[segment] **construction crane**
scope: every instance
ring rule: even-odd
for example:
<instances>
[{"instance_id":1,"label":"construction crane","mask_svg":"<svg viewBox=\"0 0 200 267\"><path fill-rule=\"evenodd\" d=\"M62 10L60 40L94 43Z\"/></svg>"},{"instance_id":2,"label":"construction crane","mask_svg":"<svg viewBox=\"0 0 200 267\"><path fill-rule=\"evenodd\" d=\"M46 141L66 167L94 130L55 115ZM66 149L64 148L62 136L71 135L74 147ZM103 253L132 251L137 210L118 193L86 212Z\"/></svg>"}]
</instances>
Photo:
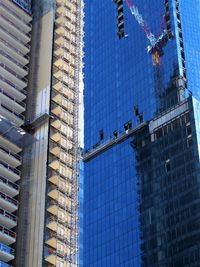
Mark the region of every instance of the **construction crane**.
<instances>
[{"instance_id":1,"label":"construction crane","mask_svg":"<svg viewBox=\"0 0 200 267\"><path fill-rule=\"evenodd\" d=\"M147 24L140 13L139 12L138 8L133 4L131 0L125 0L126 3L130 10L132 14L135 18L138 23L145 33L146 36L150 43L150 44L147 49L148 51L148 53L152 54L152 58L154 66L155 65L160 64L160 56L163 54L162 49L166 44L168 40L168 34L166 29L162 30L162 24L161 26L161 30L162 32L156 37L150 30ZM163 24L164 17L163 16L162 23Z\"/></svg>"}]
</instances>

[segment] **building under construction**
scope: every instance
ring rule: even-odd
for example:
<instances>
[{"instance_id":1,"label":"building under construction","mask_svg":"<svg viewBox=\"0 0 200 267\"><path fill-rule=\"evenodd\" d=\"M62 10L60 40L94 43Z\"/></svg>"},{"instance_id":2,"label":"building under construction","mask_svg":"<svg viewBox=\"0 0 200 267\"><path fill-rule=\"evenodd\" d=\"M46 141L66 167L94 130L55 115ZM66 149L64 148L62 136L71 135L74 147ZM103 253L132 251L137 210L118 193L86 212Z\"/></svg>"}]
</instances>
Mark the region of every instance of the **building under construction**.
<instances>
[{"instance_id":1,"label":"building under construction","mask_svg":"<svg viewBox=\"0 0 200 267\"><path fill-rule=\"evenodd\" d=\"M34 0L32 4L32 15L33 19L32 28L31 56L27 97L27 103L26 118L23 129L33 137L33 142L24 149L23 155L21 187L19 216L20 223L17 229L18 237L16 248L16 255L15 266L25 267L58 266L63 267L78 266L78 189L79 155L78 122L80 72L82 68L82 29L83 7L82 0L64 0L48 1Z\"/></svg>"}]
</instances>

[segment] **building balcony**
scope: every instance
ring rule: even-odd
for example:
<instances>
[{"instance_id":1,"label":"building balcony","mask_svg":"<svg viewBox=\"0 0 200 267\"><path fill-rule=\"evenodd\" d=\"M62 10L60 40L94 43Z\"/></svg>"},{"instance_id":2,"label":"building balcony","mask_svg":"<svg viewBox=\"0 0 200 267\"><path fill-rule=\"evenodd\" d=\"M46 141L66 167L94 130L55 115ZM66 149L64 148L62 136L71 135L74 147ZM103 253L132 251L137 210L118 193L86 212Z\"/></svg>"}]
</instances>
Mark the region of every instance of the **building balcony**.
<instances>
[{"instance_id":1,"label":"building balcony","mask_svg":"<svg viewBox=\"0 0 200 267\"><path fill-rule=\"evenodd\" d=\"M58 17L55 22L56 22L57 27L61 26L65 27L73 32L77 31L76 30L76 26L69 21L69 20L64 17Z\"/></svg>"},{"instance_id":2,"label":"building balcony","mask_svg":"<svg viewBox=\"0 0 200 267\"><path fill-rule=\"evenodd\" d=\"M60 252L55 249L49 248L45 248L45 261L52 265L52 266L56 266L58 265L57 263L63 262L63 267L67 267L66 262L64 260L64 256L65 256L63 252Z\"/></svg>"},{"instance_id":3,"label":"building balcony","mask_svg":"<svg viewBox=\"0 0 200 267\"><path fill-rule=\"evenodd\" d=\"M0 75L0 87L3 88L4 92L6 91L7 95L8 93L10 97L11 96L21 102L22 101L26 98L26 91L22 90L22 88L20 88L13 83L11 81Z\"/></svg>"},{"instance_id":4,"label":"building balcony","mask_svg":"<svg viewBox=\"0 0 200 267\"><path fill-rule=\"evenodd\" d=\"M64 136L60 133L56 132L58 133L51 133L51 140L58 144L58 145L62 147L69 152L71 149L72 151L73 145L72 141L69 140Z\"/></svg>"},{"instance_id":5,"label":"building balcony","mask_svg":"<svg viewBox=\"0 0 200 267\"><path fill-rule=\"evenodd\" d=\"M5 40L1 38L0 39L0 49L10 56L11 57L17 60L21 65L26 66L29 62L29 56L22 53L17 48L12 46L10 43Z\"/></svg>"},{"instance_id":6,"label":"building balcony","mask_svg":"<svg viewBox=\"0 0 200 267\"><path fill-rule=\"evenodd\" d=\"M20 88L23 89L27 86L27 81L28 83L27 79L22 77L12 70L7 66L1 62L0 61L0 65L1 75L12 82L13 83Z\"/></svg>"},{"instance_id":7,"label":"building balcony","mask_svg":"<svg viewBox=\"0 0 200 267\"><path fill-rule=\"evenodd\" d=\"M53 170L58 171L59 171L60 163L58 160L56 160L52 161L49 165L49 168L50 166Z\"/></svg>"},{"instance_id":8,"label":"building balcony","mask_svg":"<svg viewBox=\"0 0 200 267\"><path fill-rule=\"evenodd\" d=\"M20 9L19 6L12 2L13 1L2 0L3 5L7 8L9 8L9 11L12 12L14 16L15 16L22 21L28 25L31 26L30 23L32 19L30 15L25 12L23 11L25 10Z\"/></svg>"},{"instance_id":9,"label":"building balcony","mask_svg":"<svg viewBox=\"0 0 200 267\"><path fill-rule=\"evenodd\" d=\"M14 259L14 249L11 248L1 243L0 244L0 259L4 261L4 262L8 262ZM0 262L0 267L1 267L1 260ZM4 265L7 266L11 266L9 265ZM3 264L2 266L4 266Z\"/></svg>"},{"instance_id":10,"label":"building balcony","mask_svg":"<svg viewBox=\"0 0 200 267\"><path fill-rule=\"evenodd\" d=\"M17 217L14 215L2 209L0 209L0 224L3 226L8 227L6 228L10 229L16 226L17 224Z\"/></svg>"},{"instance_id":11,"label":"building balcony","mask_svg":"<svg viewBox=\"0 0 200 267\"><path fill-rule=\"evenodd\" d=\"M20 155L14 153L5 147L1 145L0 146L0 160L2 160L7 163L11 166L15 168L21 165L21 156L18 156Z\"/></svg>"},{"instance_id":12,"label":"building balcony","mask_svg":"<svg viewBox=\"0 0 200 267\"><path fill-rule=\"evenodd\" d=\"M15 182L19 180L20 178L21 172L15 168L11 167L10 165L5 162L0 160L0 175L13 182Z\"/></svg>"},{"instance_id":13,"label":"building balcony","mask_svg":"<svg viewBox=\"0 0 200 267\"><path fill-rule=\"evenodd\" d=\"M74 77L75 73L75 70L73 66L69 65L69 63L68 63L63 59L62 58L58 59L55 63L54 61L54 65L57 69L58 67L58 70L63 70L64 68L65 72L67 72L70 76Z\"/></svg>"},{"instance_id":14,"label":"building balcony","mask_svg":"<svg viewBox=\"0 0 200 267\"><path fill-rule=\"evenodd\" d=\"M70 238L71 230L68 230L70 229L66 227L62 227L64 226L58 222L54 216L53 218L49 218L48 223L47 221L46 227L50 230L55 233L55 237L57 237L62 240L66 240L67 238L68 242L70 242ZM63 232L62 236L60 233L60 229L62 229L62 234Z\"/></svg>"},{"instance_id":15,"label":"building balcony","mask_svg":"<svg viewBox=\"0 0 200 267\"><path fill-rule=\"evenodd\" d=\"M62 125L60 120L53 120L55 121L51 122L51 125L56 129L60 131L61 129L61 125Z\"/></svg>"},{"instance_id":16,"label":"building balcony","mask_svg":"<svg viewBox=\"0 0 200 267\"><path fill-rule=\"evenodd\" d=\"M63 208L63 209L67 209L70 212L71 211L72 201L71 199L59 191L56 186L50 186L48 196L52 199L56 201L55 204L56 204Z\"/></svg>"},{"instance_id":17,"label":"building balcony","mask_svg":"<svg viewBox=\"0 0 200 267\"><path fill-rule=\"evenodd\" d=\"M65 72L66 71L62 69L62 70L57 69L57 71L56 69L53 73L53 77L58 80L57 81L57 82L59 81L63 82L63 83L71 88L74 88L75 84L75 77L70 77L70 75Z\"/></svg>"},{"instance_id":18,"label":"building balcony","mask_svg":"<svg viewBox=\"0 0 200 267\"><path fill-rule=\"evenodd\" d=\"M57 83L53 85L53 89L65 96L65 97L71 101L74 101L75 100L75 96L74 91L65 86L62 82L57 82Z\"/></svg>"},{"instance_id":19,"label":"building balcony","mask_svg":"<svg viewBox=\"0 0 200 267\"><path fill-rule=\"evenodd\" d=\"M2 102L0 102L0 114L18 126L22 126L20 125L24 124L24 116L17 112L11 107L7 105Z\"/></svg>"},{"instance_id":20,"label":"building balcony","mask_svg":"<svg viewBox=\"0 0 200 267\"><path fill-rule=\"evenodd\" d=\"M69 125L68 125L60 120L58 119L53 121L52 120L51 125L52 127L59 131L69 139L71 139L72 141L73 137L73 128Z\"/></svg>"},{"instance_id":21,"label":"building balcony","mask_svg":"<svg viewBox=\"0 0 200 267\"><path fill-rule=\"evenodd\" d=\"M6 263L2 261L0 261L0 267L11 267L13 266L9 265Z\"/></svg>"},{"instance_id":22,"label":"building balcony","mask_svg":"<svg viewBox=\"0 0 200 267\"><path fill-rule=\"evenodd\" d=\"M70 197L71 197L72 185L70 182L55 174L53 176L53 173L49 179L49 183L50 182L58 187L60 191L66 194Z\"/></svg>"},{"instance_id":23,"label":"building balcony","mask_svg":"<svg viewBox=\"0 0 200 267\"><path fill-rule=\"evenodd\" d=\"M25 22L14 12L7 6L2 3L0 3L0 14L3 14L11 21L16 25L18 25L21 30L25 33L29 33L31 31L31 27L32 28L30 23Z\"/></svg>"},{"instance_id":24,"label":"building balcony","mask_svg":"<svg viewBox=\"0 0 200 267\"><path fill-rule=\"evenodd\" d=\"M53 170L57 172L59 172L57 173L64 177L70 181L72 180L72 169L70 167L63 163L58 160L53 160L53 161L49 163L49 167Z\"/></svg>"},{"instance_id":25,"label":"building balcony","mask_svg":"<svg viewBox=\"0 0 200 267\"><path fill-rule=\"evenodd\" d=\"M61 5L60 7L56 9L56 13L57 15L62 17L63 15L63 17L67 16L71 21L71 22L75 24L76 22L76 15L74 14L65 7L65 5Z\"/></svg>"},{"instance_id":26,"label":"building balcony","mask_svg":"<svg viewBox=\"0 0 200 267\"><path fill-rule=\"evenodd\" d=\"M44 243L54 249L58 248L57 247L58 237L56 234L56 233L51 232L47 238L46 242ZM63 251L59 251L60 256L61 255L63 254L63 256L66 255L66 252L69 256L70 252L70 247L64 243L64 238L62 243L61 239L59 239L59 243L62 244L63 248L64 248Z\"/></svg>"},{"instance_id":27,"label":"building balcony","mask_svg":"<svg viewBox=\"0 0 200 267\"><path fill-rule=\"evenodd\" d=\"M50 153L55 156L58 157L60 156L61 148L58 146L52 146L52 148L50 148Z\"/></svg>"},{"instance_id":28,"label":"building balcony","mask_svg":"<svg viewBox=\"0 0 200 267\"><path fill-rule=\"evenodd\" d=\"M52 111L51 109L52 114L53 114L61 120L68 125L73 128L75 126L74 123L74 117L72 113L71 112L73 112L73 105L68 104L68 110L66 106L67 106L67 101L63 102L64 105L60 106L58 106L55 104L52 105ZM72 106L72 111L70 109ZM62 107L65 106L65 108Z\"/></svg>"},{"instance_id":29,"label":"building balcony","mask_svg":"<svg viewBox=\"0 0 200 267\"><path fill-rule=\"evenodd\" d=\"M26 77L24 76L28 75L28 67L27 67L23 65L14 58L9 55L4 51L3 52L0 48L0 61L13 71L18 75L22 77Z\"/></svg>"},{"instance_id":30,"label":"building balcony","mask_svg":"<svg viewBox=\"0 0 200 267\"><path fill-rule=\"evenodd\" d=\"M5 137L4 136L0 136L0 142L1 146L5 147L3 148L7 148L7 149L12 151L12 153L17 154L19 154L22 150L20 147L10 141Z\"/></svg>"},{"instance_id":31,"label":"building balcony","mask_svg":"<svg viewBox=\"0 0 200 267\"><path fill-rule=\"evenodd\" d=\"M26 44L23 43L19 40L11 33L7 30L1 25L0 28L0 38L9 43L10 43L11 46L16 48L16 50L19 50L22 55L25 55L29 53L30 49L30 45Z\"/></svg>"},{"instance_id":32,"label":"building balcony","mask_svg":"<svg viewBox=\"0 0 200 267\"><path fill-rule=\"evenodd\" d=\"M6 228L1 225L0 226L0 242L1 242L7 245L10 245L16 242L16 233Z\"/></svg>"},{"instance_id":33,"label":"building balcony","mask_svg":"<svg viewBox=\"0 0 200 267\"><path fill-rule=\"evenodd\" d=\"M55 237L50 237L50 239L49 237L45 243L47 245L55 249L56 249L57 245L57 238ZM64 243L63 244L64 246Z\"/></svg>"},{"instance_id":34,"label":"building balcony","mask_svg":"<svg viewBox=\"0 0 200 267\"><path fill-rule=\"evenodd\" d=\"M15 199L1 192L0 193L0 207L4 209L9 212L13 212L17 210L18 208L18 201Z\"/></svg>"},{"instance_id":35,"label":"building balcony","mask_svg":"<svg viewBox=\"0 0 200 267\"><path fill-rule=\"evenodd\" d=\"M52 112L56 115L60 117L63 117L63 114L62 114L64 110L61 109L62 106L68 113L69 113L73 115L74 109L74 103L69 100L62 95L60 94L53 94L52 96L52 100L56 103L52 109ZM58 105L60 106L57 106Z\"/></svg>"},{"instance_id":36,"label":"building balcony","mask_svg":"<svg viewBox=\"0 0 200 267\"><path fill-rule=\"evenodd\" d=\"M61 138L62 137L61 133L55 132L57 133L52 134L50 138L51 138L51 140L59 144L60 144Z\"/></svg>"},{"instance_id":37,"label":"building balcony","mask_svg":"<svg viewBox=\"0 0 200 267\"><path fill-rule=\"evenodd\" d=\"M51 160L53 161L58 160L63 163L66 164L67 167L72 168L73 166L73 159L72 155L67 152L66 149L65 147L65 149L61 149L61 147L60 147L55 143L56 144L51 144L50 146ZM60 169L60 166L59 167Z\"/></svg>"},{"instance_id":38,"label":"building balcony","mask_svg":"<svg viewBox=\"0 0 200 267\"><path fill-rule=\"evenodd\" d=\"M0 102L5 103L5 105L10 106L12 106L14 110L18 113L21 113L25 111L26 106L24 102L18 100L18 99L11 95L5 90L0 88Z\"/></svg>"},{"instance_id":39,"label":"building balcony","mask_svg":"<svg viewBox=\"0 0 200 267\"><path fill-rule=\"evenodd\" d=\"M16 184L1 176L0 177L0 191L1 191L8 195L12 197L14 197L19 194L19 186Z\"/></svg>"},{"instance_id":40,"label":"building balcony","mask_svg":"<svg viewBox=\"0 0 200 267\"><path fill-rule=\"evenodd\" d=\"M30 42L30 35L25 33L21 30L19 29L17 25L16 25L4 15L5 14L0 13L0 24L1 24L3 28L7 29L8 32L12 33L13 36L17 39L24 44L26 44Z\"/></svg>"},{"instance_id":41,"label":"building balcony","mask_svg":"<svg viewBox=\"0 0 200 267\"><path fill-rule=\"evenodd\" d=\"M64 49L59 47L59 48L56 49L54 53L54 56L58 58L56 59L62 59L69 64L69 63L73 65L74 67L75 65L75 55L70 52L72 51L68 50L67 51Z\"/></svg>"},{"instance_id":42,"label":"building balcony","mask_svg":"<svg viewBox=\"0 0 200 267\"><path fill-rule=\"evenodd\" d=\"M48 206L47 211L51 214L55 216L57 216L58 215L59 207L57 204L52 204L51 202ZM65 214L65 210L63 210L61 209L63 213L64 214ZM64 221L64 216L63 218L63 223Z\"/></svg>"},{"instance_id":43,"label":"building balcony","mask_svg":"<svg viewBox=\"0 0 200 267\"><path fill-rule=\"evenodd\" d=\"M70 228L71 224L71 217L70 213L60 207L56 204L55 204L56 202L51 201L48 205L47 210L50 214L56 217L59 223L64 224Z\"/></svg>"}]
</instances>

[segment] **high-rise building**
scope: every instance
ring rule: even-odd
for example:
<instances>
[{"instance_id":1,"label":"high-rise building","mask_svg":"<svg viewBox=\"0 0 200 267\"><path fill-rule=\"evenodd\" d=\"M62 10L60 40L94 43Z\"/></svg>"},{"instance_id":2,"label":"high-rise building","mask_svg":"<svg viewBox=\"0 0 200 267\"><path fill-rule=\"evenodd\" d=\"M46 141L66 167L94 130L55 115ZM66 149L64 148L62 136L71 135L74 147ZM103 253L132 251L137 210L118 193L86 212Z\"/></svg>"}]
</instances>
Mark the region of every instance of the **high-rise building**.
<instances>
[{"instance_id":1,"label":"high-rise building","mask_svg":"<svg viewBox=\"0 0 200 267\"><path fill-rule=\"evenodd\" d=\"M31 34L31 16L28 10L22 9L21 3L17 4L10 0L0 0L0 266L5 267L9 267L16 255L15 248L16 239L17 239L16 227L19 221L18 214L18 209L20 204L18 200L18 196L20 192L20 187L22 156L24 146L30 144L31 137L21 128L25 121L26 101L26 95L28 69Z\"/></svg>"},{"instance_id":2,"label":"high-rise building","mask_svg":"<svg viewBox=\"0 0 200 267\"><path fill-rule=\"evenodd\" d=\"M163 0L132 0L97 1L85 0L85 115L84 194L83 267L187 267L200 266L199 242L200 232L199 225L200 221L199 166L200 153L199 148L199 69L200 59L199 48L200 34L198 30L200 22L199 16L200 6L199 1Z\"/></svg>"},{"instance_id":3,"label":"high-rise building","mask_svg":"<svg viewBox=\"0 0 200 267\"><path fill-rule=\"evenodd\" d=\"M19 219L17 230L16 257L13 265L21 267L36 267L47 266L74 267L78 265L78 183L79 157L78 122L80 72L82 67L82 28L83 6L82 0L37 0L29 1L15 0L15 7L19 6L28 12L31 4L32 12L32 26L30 60L28 79L25 120L20 121L27 136L24 142L28 143L22 153L22 159L19 201L20 205L18 213ZM23 87L18 90L13 89L13 93L20 90L20 97L23 97L24 79L18 80L12 82ZM20 111L24 112L24 107L19 106L17 92L13 102ZM22 38L27 39L15 30L14 34L16 38ZM27 70L20 69L21 65L16 65L16 69L23 73ZM18 47L25 50L26 46L21 48L22 44ZM18 27L24 29L21 23ZM28 15L24 12L25 20ZM12 117L17 116L13 111ZM11 1L5 0L5 4Z\"/></svg>"}]
</instances>

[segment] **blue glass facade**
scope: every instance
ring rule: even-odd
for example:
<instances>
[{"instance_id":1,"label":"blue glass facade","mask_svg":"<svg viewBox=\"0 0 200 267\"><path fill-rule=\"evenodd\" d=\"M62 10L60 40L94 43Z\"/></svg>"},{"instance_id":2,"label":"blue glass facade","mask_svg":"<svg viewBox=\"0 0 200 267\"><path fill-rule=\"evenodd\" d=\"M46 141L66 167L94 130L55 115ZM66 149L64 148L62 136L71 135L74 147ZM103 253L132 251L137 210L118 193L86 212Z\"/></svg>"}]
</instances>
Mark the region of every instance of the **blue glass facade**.
<instances>
[{"instance_id":1,"label":"blue glass facade","mask_svg":"<svg viewBox=\"0 0 200 267\"><path fill-rule=\"evenodd\" d=\"M125 37L118 39L116 1L98 0L85 0L85 147L86 154L84 172L84 225L83 266L92 267L158 267L199 266L198 257L192 266L184 257L186 247L179 251L168 252L168 236L160 241L158 233L164 235L165 228L158 230L158 219L163 216L167 221L170 216L166 210L166 217L162 214L154 217L154 211L158 209L158 213L167 208L162 197L156 198L158 192L164 195L166 190L165 185L161 184L157 180L175 173L176 164L185 164L176 159L181 150L174 148L172 155L162 147L157 139L152 138L158 129L151 129L151 125L159 120L157 116L161 116L162 128L169 124L169 128L175 131L167 130L167 135L163 134L164 142L170 143L170 139L175 135L173 147L182 145L177 143L181 135L186 158L198 154L197 137L195 130L190 141L190 134L184 134L189 123L195 129L195 122L193 108L193 101L190 96L187 103L188 107L183 111L178 104L183 102L190 90L198 97L197 89L194 85L193 75L197 78L197 70L192 70L191 65L186 65L185 61L188 57L198 65L200 61L191 58L188 47L184 40L188 38L188 33L193 28L183 18L187 12L187 7L185 1L157 1L135 0L134 2L153 33L157 35L160 31L163 14L167 21L165 27L171 28L172 36L162 50L159 64L154 64L152 57L147 51L149 41L126 5L122 0ZM195 178L198 171L198 160L195 156L190 170ZM157 162L154 153L161 150L169 156ZM188 7L194 18L198 16L197 9ZM144 123L144 127L133 134L128 133ZM182 172L185 182L192 178L186 172ZM168 117L180 126L171 126ZM171 237L170 246L176 244L176 239ZM148 186L159 189L148 192ZM182 232L180 241L184 243L184 236ZM199 44L193 40L194 49ZM174 226L168 231L176 231ZM198 184L196 177L193 186ZM142 177L148 177L149 183ZM174 187L179 185L173 184L169 191ZM183 193L179 191L180 195L180 202ZM173 113L167 112L173 108ZM160 207L157 203L163 201ZM181 257L175 257L179 252ZM156 154L159 158L163 154ZM191 204L192 200L185 201ZM188 245L192 249L192 244ZM176 156L172 157L174 152Z\"/></svg>"},{"instance_id":2,"label":"blue glass facade","mask_svg":"<svg viewBox=\"0 0 200 267\"><path fill-rule=\"evenodd\" d=\"M19 5L23 9L29 13L31 13L31 1L33 0L14 0L12 1Z\"/></svg>"}]
</instances>

